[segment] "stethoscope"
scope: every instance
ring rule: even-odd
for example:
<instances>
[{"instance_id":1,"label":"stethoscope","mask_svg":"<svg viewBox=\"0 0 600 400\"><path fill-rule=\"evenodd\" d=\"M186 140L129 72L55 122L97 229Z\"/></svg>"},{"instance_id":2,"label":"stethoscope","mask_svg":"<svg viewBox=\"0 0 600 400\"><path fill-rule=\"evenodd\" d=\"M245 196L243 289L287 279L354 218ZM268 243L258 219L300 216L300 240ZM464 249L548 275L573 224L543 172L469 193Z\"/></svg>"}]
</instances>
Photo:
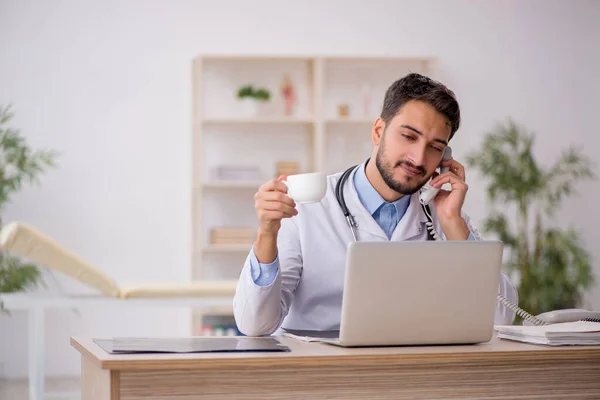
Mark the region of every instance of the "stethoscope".
<instances>
[{"instance_id":1,"label":"stethoscope","mask_svg":"<svg viewBox=\"0 0 600 400\"><path fill-rule=\"evenodd\" d=\"M335 195L338 203L344 215L351 230L354 241L358 241L357 232L357 228L358 226L354 217L347 208L343 192L343 186L352 172L360 165L354 165L343 172L336 184L335 191ZM421 204L425 212L428 219L427 227L428 239L431 240L436 240L437 234L433 233L433 223L429 206Z\"/></svg>"}]
</instances>

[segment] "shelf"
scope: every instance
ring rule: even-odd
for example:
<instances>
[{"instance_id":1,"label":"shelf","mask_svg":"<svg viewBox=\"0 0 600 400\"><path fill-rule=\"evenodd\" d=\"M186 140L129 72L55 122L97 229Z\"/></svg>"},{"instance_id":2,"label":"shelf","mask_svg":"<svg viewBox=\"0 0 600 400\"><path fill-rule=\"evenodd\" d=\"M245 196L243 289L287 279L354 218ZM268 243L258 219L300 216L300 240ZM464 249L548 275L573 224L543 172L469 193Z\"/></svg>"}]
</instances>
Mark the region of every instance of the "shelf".
<instances>
[{"instance_id":1,"label":"shelf","mask_svg":"<svg viewBox=\"0 0 600 400\"><path fill-rule=\"evenodd\" d=\"M209 253L233 253L242 252L246 253L249 252L252 246L251 244L238 244L224 245L226 244L218 245L212 244L204 247L202 252Z\"/></svg>"},{"instance_id":2,"label":"shelf","mask_svg":"<svg viewBox=\"0 0 600 400\"><path fill-rule=\"evenodd\" d=\"M372 125L377 117L375 117L371 119L367 118L351 118L327 119L325 122L328 124L365 124Z\"/></svg>"},{"instance_id":3,"label":"shelf","mask_svg":"<svg viewBox=\"0 0 600 400\"><path fill-rule=\"evenodd\" d=\"M214 306L198 312L202 315L205 316L232 316L233 314L233 307L231 306Z\"/></svg>"},{"instance_id":4,"label":"shelf","mask_svg":"<svg viewBox=\"0 0 600 400\"><path fill-rule=\"evenodd\" d=\"M241 125L246 124L252 124L259 125L257 124L272 125L282 124L293 125L308 125L315 124L317 121L310 119L303 119L285 118L250 118L246 119L222 118L211 118L203 120L203 124L220 124L224 125L229 124L237 124ZM337 124L335 123L344 124L372 124L377 117L369 118L353 118L331 118L324 121L326 123Z\"/></svg>"},{"instance_id":5,"label":"shelf","mask_svg":"<svg viewBox=\"0 0 600 400\"><path fill-rule=\"evenodd\" d=\"M192 151L191 199L192 203L192 275L207 279L211 277L237 275L242 261L252 250L252 244L210 244L210 227L255 226L257 220L252 197L266 181L277 178L278 162L298 162L298 173L318 171L334 173L365 160L372 152L371 130L380 113L385 92L393 81L408 72L419 72L436 78L437 61L428 57L399 57L385 54L360 56L352 54L339 55L223 54L205 55L194 57L192 83L193 96L191 129ZM248 84L267 89L272 96L268 102L247 105L236 96L240 88ZM198 314L196 329L201 331L204 317L208 321L226 319L233 314L231 308L212 303L213 307ZM293 85L295 101L289 116L282 87L288 79ZM249 169L238 174L222 174L219 170L229 166ZM341 113L341 105L347 106L347 116Z\"/></svg>"},{"instance_id":6,"label":"shelf","mask_svg":"<svg viewBox=\"0 0 600 400\"><path fill-rule=\"evenodd\" d=\"M436 61L436 57L428 56L401 56L386 54L378 54L357 56L353 54L334 54L318 56L310 53L300 54L293 53L283 54L278 52L271 54L247 54L225 53L202 54L201 56L196 57L196 60L217 61L226 61L237 62L252 61L256 62L277 61L293 61L312 62L316 60L333 61L356 62L372 61L379 62L397 62L401 61L408 62L432 62Z\"/></svg>"},{"instance_id":7,"label":"shelf","mask_svg":"<svg viewBox=\"0 0 600 400\"><path fill-rule=\"evenodd\" d=\"M265 182L259 181L227 181L214 181L203 184L202 187L208 189L252 189L257 190Z\"/></svg>"},{"instance_id":8,"label":"shelf","mask_svg":"<svg viewBox=\"0 0 600 400\"><path fill-rule=\"evenodd\" d=\"M314 120L310 118L281 117L268 117L246 118L241 118L213 117L211 118L206 118L202 120L202 124L274 124L272 125L279 124L302 125L314 124Z\"/></svg>"},{"instance_id":9,"label":"shelf","mask_svg":"<svg viewBox=\"0 0 600 400\"><path fill-rule=\"evenodd\" d=\"M232 61L236 62L245 61L263 62L268 61L292 61L296 60L306 62L314 61L315 56L307 54L306 55L290 54L283 54L279 53L273 54L263 54L259 55L253 54L247 54L223 53L221 54L217 53L209 54L207 53L197 57L196 60L217 61Z\"/></svg>"}]
</instances>

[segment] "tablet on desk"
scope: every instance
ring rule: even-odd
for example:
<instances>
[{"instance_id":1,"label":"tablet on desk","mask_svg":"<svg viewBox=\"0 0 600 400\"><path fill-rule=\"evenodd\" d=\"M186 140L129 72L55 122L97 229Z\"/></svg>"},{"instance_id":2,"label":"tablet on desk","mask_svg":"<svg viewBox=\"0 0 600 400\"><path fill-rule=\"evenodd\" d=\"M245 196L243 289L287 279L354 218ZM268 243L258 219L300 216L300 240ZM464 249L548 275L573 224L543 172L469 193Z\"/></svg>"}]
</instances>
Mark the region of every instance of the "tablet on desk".
<instances>
[{"instance_id":1,"label":"tablet on desk","mask_svg":"<svg viewBox=\"0 0 600 400\"><path fill-rule=\"evenodd\" d=\"M118 337L110 339L93 339L93 341L107 352L111 354L168 353L194 353L217 352L275 352L290 351L289 347L284 345L275 338L271 337L242 337L201 337L179 338L150 338L128 337Z\"/></svg>"}]
</instances>

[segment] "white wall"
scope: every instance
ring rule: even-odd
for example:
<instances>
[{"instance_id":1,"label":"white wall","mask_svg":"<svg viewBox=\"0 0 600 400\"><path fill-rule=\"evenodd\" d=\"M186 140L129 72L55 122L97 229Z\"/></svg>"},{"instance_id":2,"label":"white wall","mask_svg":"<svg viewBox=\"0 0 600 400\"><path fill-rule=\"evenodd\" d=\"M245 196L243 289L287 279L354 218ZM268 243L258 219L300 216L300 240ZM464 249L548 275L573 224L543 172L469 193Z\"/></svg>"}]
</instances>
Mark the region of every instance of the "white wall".
<instances>
[{"instance_id":1,"label":"white wall","mask_svg":"<svg viewBox=\"0 0 600 400\"><path fill-rule=\"evenodd\" d=\"M42 187L23 190L3 212L4 221L18 219L33 223L119 281L184 281L189 278L190 206L191 59L200 53L379 54L439 56L441 79L458 93L464 122L452 146L457 159L479 143L480 135L508 115L539 133L539 155L544 162L551 162L568 143L584 144L588 153L600 146L596 119L600 93L598 40L600 36L600 3L592 1L437 1L372 0L367 2L340 0L323 2L319 1L105 1L101 2L0 0L0 104L14 103L15 124L35 147L54 147L62 152L59 168L44 175ZM122 310L112 313L100 310L80 316L59 311L48 315L48 374L79 374L78 354L68 345L69 335L168 334L186 335L189 331L189 314L184 311ZM18 313L0 319L0 360L8 376L26 375L26 317ZM561 215L561 220L579 227L600 271L600 249L591 240L598 220L595 201L600 195L600 185L596 182ZM474 173L467 174L471 189L465 206L477 222L485 216L484 193ZM589 296L594 308L600 309L600 289ZM81 290L70 281L68 288Z\"/></svg>"}]
</instances>

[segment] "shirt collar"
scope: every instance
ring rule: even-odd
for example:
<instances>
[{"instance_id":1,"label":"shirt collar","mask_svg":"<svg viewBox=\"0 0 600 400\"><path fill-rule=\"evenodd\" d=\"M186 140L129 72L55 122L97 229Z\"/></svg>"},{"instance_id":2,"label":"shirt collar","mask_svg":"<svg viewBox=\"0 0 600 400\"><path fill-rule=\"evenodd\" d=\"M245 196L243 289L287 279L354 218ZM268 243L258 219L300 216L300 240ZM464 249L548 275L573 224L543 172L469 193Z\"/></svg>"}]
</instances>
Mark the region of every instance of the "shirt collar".
<instances>
[{"instance_id":1,"label":"shirt collar","mask_svg":"<svg viewBox=\"0 0 600 400\"><path fill-rule=\"evenodd\" d=\"M386 203L386 202L367 179L365 171L366 166L366 162L359 165L359 167L354 175L354 184L360 201L367 210L372 215L381 207ZM404 215L409 205L411 196L406 195L392 203L395 207L400 218Z\"/></svg>"}]
</instances>

